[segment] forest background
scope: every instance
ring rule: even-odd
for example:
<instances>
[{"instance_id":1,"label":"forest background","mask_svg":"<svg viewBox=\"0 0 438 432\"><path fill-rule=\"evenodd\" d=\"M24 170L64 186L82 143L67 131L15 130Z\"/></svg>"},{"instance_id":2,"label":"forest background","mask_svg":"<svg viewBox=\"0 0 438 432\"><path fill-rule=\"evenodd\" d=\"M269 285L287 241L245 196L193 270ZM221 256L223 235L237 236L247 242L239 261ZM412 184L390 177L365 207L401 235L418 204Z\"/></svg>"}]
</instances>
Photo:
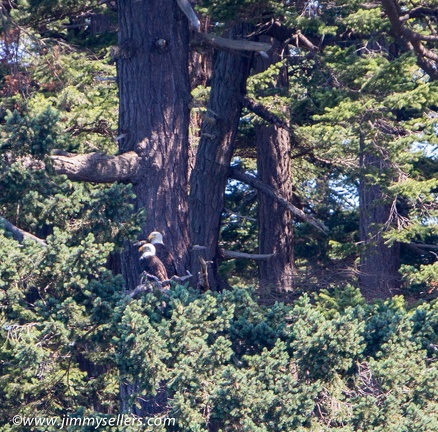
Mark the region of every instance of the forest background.
<instances>
[{"instance_id":1,"label":"forest background","mask_svg":"<svg viewBox=\"0 0 438 432\"><path fill-rule=\"evenodd\" d=\"M127 0L109 1L2 0L0 32L0 431L25 430L10 423L15 414L46 417L112 417L118 413L175 417L178 425L161 430L341 431L438 431L438 385L436 363L438 347L437 172L438 42L436 1L241 1ZM174 284L165 292L143 281L135 242L155 230L162 231L166 245L174 254L178 276L194 275L182 284ZM203 278L200 257L208 264Z\"/></svg>"}]
</instances>

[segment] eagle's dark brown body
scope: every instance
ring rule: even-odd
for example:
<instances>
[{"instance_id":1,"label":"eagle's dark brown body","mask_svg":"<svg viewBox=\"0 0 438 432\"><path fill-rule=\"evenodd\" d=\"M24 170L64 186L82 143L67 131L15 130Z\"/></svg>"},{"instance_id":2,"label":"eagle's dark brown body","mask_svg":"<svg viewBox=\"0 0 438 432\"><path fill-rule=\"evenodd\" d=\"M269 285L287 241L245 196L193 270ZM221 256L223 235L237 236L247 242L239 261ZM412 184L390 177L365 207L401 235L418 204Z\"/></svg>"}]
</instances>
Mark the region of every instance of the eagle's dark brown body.
<instances>
[{"instance_id":1,"label":"eagle's dark brown body","mask_svg":"<svg viewBox=\"0 0 438 432\"><path fill-rule=\"evenodd\" d=\"M154 245L150 243L146 243L141 245L139 249L140 255L141 253L140 260L141 266L143 271L158 278L159 281L162 282L168 280L168 274L165 267L163 263L156 255L156 251Z\"/></svg>"}]
</instances>

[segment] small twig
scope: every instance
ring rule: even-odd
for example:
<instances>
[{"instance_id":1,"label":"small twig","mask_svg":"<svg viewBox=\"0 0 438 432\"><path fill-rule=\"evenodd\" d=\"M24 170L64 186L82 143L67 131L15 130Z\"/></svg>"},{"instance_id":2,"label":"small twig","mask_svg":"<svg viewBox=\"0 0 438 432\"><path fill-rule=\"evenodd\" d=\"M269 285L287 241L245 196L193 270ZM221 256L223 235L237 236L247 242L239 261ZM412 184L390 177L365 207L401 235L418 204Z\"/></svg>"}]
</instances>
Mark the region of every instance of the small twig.
<instances>
[{"instance_id":1,"label":"small twig","mask_svg":"<svg viewBox=\"0 0 438 432\"><path fill-rule=\"evenodd\" d=\"M239 218L253 222L256 222L256 219L251 217L245 216L231 210L232 209L225 208L224 209L228 214L236 216Z\"/></svg>"},{"instance_id":2,"label":"small twig","mask_svg":"<svg viewBox=\"0 0 438 432\"><path fill-rule=\"evenodd\" d=\"M174 281L178 283L181 283L194 276L188 270L186 271L187 275L185 276L179 276L175 275L170 278L171 281Z\"/></svg>"}]
</instances>

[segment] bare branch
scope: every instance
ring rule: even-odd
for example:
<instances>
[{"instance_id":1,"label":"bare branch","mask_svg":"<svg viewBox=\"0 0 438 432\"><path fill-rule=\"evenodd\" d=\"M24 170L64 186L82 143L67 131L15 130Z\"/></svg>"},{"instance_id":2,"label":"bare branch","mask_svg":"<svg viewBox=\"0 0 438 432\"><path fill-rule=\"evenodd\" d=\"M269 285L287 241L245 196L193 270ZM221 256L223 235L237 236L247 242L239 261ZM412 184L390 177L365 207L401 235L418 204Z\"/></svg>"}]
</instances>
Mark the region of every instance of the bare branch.
<instances>
[{"instance_id":1,"label":"bare branch","mask_svg":"<svg viewBox=\"0 0 438 432\"><path fill-rule=\"evenodd\" d=\"M6 219L0 216L0 225L2 225L7 231L11 232L14 239L19 242L23 241L25 239L29 239L34 241L44 246L47 246L47 244L44 240L37 237L32 234L25 231L17 227L10 222Z\"/></svg>"},{"instance_id":2,"label":"bare branch","mask_svg":"<svg viewBox=\"0 0 438 432\"><path fill-rule=\"evenodd\" d=\"M206 290L204 291L210 290L210 286L208 278L208 264L212 262L208 261L204 261L206 260L201 256L199 256L199 259L201 268L198 274L198 286L204 290Z\"/></svg>"},{"instance_id":3,"label":"bare branch","mask_svg":"<svg viewBox=\"0 0 438 432\"><path fill-rule=\"evenodd\" d=\"M218 36L213 35L206 33L196 33L197 36L203 41L216 48L224 50L228 49L238 51L247 51L266 52L271 48L271 44L251 41L240 39L229 39Z\"/></svg>"},{"instance_id":4,"label":"bare branch","mask_svg":"<svg viewBox=\"0 0 438 432\"><path fill-rule=\"evenodd\" d=\"M327 229L323 223L314 219L310 216L306 214L300 209L295 206L282 197L276 194L274 190L269 186L259 180L255 177L241 171L240 169L230 167L230 177L236 180L241 181L251 186L275 200L279 204L289 211L294 215L300 219L310 224L320 231L326 234Z\"/></svg>"},{"instance_id":5,"label":"bare branch","mask_svg":"<svg viewBox=\"0 0 438 432\"><path fill-rule=\"evenodd\" d=\"M290 133L290 128L280 117L271 112L265 107L261 104L257 102L246 96L243 96L243 104L246 108L260 117L264 120L268 122L284 129Z\"/></svg>"},{"instance_id":6,"label":"bare branch","mask_svg":"<svg viewBox=\"0 0 438 432\"><path fill-rule=\"evenodd\" d=\"M225 212L226 212L230 215L233 215L241 219L246 220L253 222L256 222L256 219L248 216L242 215L230 209L226 208L224 208Z\"/></svg>"},{"instance_id":7,"label":"bare branch","mask_svg":"<svg viewBox=\"0 0 438 432\"><path fill-rule=\"evenodd\" d=\"M415 246L420 249L424 249L428 250L429 249L434 250L438 250L438 246L436 245L427 244L423 243L418 243L412 242L408 244Z\"/></svg>"},{"instance_id":8,"label":"bare branch","mask_svg":"<svg viewBox=\"0 0 438 432\"><path fill-rule=\"evenodd\" d=\"M180 284L193 277L193 275L187 269L186 273L188 273L184 276L178 276L176 275L172 276L170 280L173 281L178 282L176 283Z\"/></svg>"},{"instance_id":9,"label":"bare branch","mask_svg":"<svg viewBox=\"0 0 438 432\"><path fill-rule=\"evenodd\" d=\"M187 275L181 277L176 275L169 279L161 281L155 276L151 274L144 271L142 275L142 279L140 284L130 293L129 292L129 297L133 298L137 297L140 293L145 292L150 292L154 290L152 289L157 289L164 293L168 292L167 291L167 287L171 281L175 281L177 283L181 283L194 276L187 270Z\"/></svg>"},{"instance_id":10,"label":"bare branch","mask_svg":"<svg viewBox=\"0 0 438 432\"><path fill-rule=\"evenodd\" d=\"M184 14L185 14L189 21L196 30L197 31L201 30L200 29L200 22L196 14L188 0L177 0L177 3Z\"/></svg>"},{"instance_id":11,"label":"bare branch","mask_svg":"<svg viewBox=\"0 0 438 432\"><path fill-rule=\"evenodd\" d=\"M313 44L307 37L302 34L300 30L297 30L296 34L294 36L296 40L296 46L299 47L299 42L301 42L304 46L308 48L310 52L314 54L318 49L318 47Z\"/></svg>"},{"instance_id":12,"label":"bare branch","mask_svg":"<svg viewBox=\"0 0 438 432\"><path fill-rule=\"evenodd\" d=\"M431 8L421 6L417 7L416 7L411 10L407 12L402 16L400 16L400 21L406 21L410 19L415 18L427 16L433 16L438 17L438 8Z\"/></svg>"},{"instance_id":13,"label":"bare branch","mask_svg":"<svg viewBox=\"0 0 438 432\"><path fill-rule=\"evenodd\" d=\"M134 179L140 171L140 157L134 152L129 152L115 156L108 156L102 153L93 153L80 155L56 151L51 157L54 167L57 174L65 174L70 180L94 182L99 183L112 183L118 181L129 181Z\"/></svg>"},{"instance_id":14,"label":"bare branch","mask_svg":"<svg viewBox=\"0 0 438 432\"><path fill-rule=\"evenodd\" d=\"M255 254L221 249L221 258L225 260L232 259L252 259L258 261L266 261L268 260L275 255L274 253L270 254Z\"/></svg>"}]
</instances>

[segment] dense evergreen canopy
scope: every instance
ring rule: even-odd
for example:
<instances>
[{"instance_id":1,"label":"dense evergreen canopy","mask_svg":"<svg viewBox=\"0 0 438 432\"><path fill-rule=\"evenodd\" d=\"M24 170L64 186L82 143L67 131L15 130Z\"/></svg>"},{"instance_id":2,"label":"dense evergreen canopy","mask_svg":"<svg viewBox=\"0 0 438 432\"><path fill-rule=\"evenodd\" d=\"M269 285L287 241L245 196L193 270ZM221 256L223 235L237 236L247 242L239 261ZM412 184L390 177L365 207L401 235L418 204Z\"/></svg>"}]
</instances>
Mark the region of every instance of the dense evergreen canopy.
<instances>
[{"instance_id":1,"label":"dense evergreen canopy","mask_svg":"<svg viewBox=\"0 0 438 432\"><path fill-rule=\"evenodd\" d=\"M437 226L438 10L434 0L328 1L191 1L201 24L198 29L185 0L127 1L4 0L0 10L0 431L35 430L12 425L12 416L112 418L120 413L175 417L177 426L160 426L153 430L266 431L438 431L438 302ZM179 277L189 270L194 276L183 285L174 284L162 291L142 277L134 243L155 229L162 232L175 257ZM200 256L207 262L207 277L198 277Z\"/></svg>"}]
</instances>

